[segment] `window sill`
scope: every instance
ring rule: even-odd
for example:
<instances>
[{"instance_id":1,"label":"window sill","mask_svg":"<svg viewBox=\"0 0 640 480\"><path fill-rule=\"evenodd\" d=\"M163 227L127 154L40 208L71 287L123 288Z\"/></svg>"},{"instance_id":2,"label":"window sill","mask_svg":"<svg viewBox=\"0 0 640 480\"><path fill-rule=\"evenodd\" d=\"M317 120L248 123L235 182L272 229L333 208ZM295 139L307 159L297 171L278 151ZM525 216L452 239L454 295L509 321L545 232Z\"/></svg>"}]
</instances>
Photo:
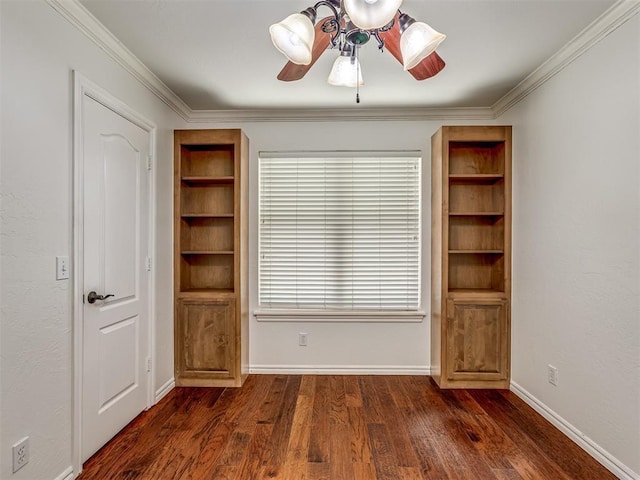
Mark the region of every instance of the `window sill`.
<instances>
[{"instance_id":1,"label":"window sill","mask_svg":"<svg viewBox=\"0 0 640 480\"><path fill-rule=\"evenodd\" d=\"M376 323L421 323L426 315L424 311L361 311L357 312L351 311L302 310L269 310L258 310L254 311L254 315L258 321L265 322L353 322Z\"/></svg>"}]
</instances>

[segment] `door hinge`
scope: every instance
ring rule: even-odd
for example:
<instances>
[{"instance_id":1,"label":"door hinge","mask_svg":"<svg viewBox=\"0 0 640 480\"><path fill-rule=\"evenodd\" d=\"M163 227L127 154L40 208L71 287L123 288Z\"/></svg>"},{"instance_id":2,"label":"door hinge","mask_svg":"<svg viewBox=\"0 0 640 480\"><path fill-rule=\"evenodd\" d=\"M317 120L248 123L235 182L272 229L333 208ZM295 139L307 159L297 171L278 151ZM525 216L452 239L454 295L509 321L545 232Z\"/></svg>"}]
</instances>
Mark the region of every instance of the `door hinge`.
<instances>
[{"instance_id":1,"label":"door hinge","mask_svg":"<svg viewBox=\"0 0 640 480\"><path fill-rule=\"evenodd\" d=\"M150 153L147 157L147 170L150 171L152 170L153 163L153 159L151 154Z\"/></svg>"},{"instance_id":2,"label":"door hinge","mask_svg":"<svg viewBox=\"0 0 640 480\"><path fill-rule=\"evenodd\" d=\"M147 257L146 265L147 271L151 271L152 269L152 262L151 257Z\"/></svg>"},{"instance_id":3,"label":"door hinge","mask_svg":"<svg viewBox=\"0 0 640 480\"><path fill-rule=\"evenodd\" d=\"M146 371L149 372L151 371L151 358L149 357L147 357L146 362Z\"/></svg>"}]
</instances>

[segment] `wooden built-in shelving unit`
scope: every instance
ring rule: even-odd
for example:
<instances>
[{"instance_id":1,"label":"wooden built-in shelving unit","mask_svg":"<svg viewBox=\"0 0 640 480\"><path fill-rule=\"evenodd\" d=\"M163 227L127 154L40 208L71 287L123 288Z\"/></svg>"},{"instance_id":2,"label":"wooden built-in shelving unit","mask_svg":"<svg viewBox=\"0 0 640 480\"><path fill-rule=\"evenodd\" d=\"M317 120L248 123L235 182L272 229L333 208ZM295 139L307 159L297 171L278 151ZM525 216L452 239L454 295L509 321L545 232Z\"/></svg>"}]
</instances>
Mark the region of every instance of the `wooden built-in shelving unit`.
<instances>
[{"instance_id":1,"label":"wooden built-in shelving unit","mask_svg":"<svg viewBox=\"0 0 640 480\"><path fill-rule=\"evenodd\" d=\"M432 349L431 367L434 379L442 388L508 388L510 375L510 349L511 231L511 127L452 127L444 126L432 138Z\"/></svg>"},{"instance_id":2,"label":"wooden built-in shelving unit","mask_svg":"<svg viewBox=\"0 0 640 480\"><path fill-rule=\"evenodd\" d=\"M248 192L247 178L248 140L240 130L177 130L174 135L175 161L175 241L175 379L178 386L240 386L248 372L248 309L247 246L248 224L247 208Z\"/></svg>"}]
</instances>

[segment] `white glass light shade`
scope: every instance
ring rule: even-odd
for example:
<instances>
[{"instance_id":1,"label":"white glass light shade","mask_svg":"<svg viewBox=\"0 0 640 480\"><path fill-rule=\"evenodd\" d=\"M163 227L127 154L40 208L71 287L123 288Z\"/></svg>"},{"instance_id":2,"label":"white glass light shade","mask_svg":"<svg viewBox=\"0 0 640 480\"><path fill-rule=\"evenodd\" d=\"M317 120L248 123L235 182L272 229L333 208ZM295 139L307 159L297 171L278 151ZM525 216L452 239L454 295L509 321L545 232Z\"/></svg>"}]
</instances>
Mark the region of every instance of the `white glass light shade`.
<instances>
[{"instance_id":1,"label":"white glass light shade","mask_svg":"<svg viewBox=\"0 0 640 480\"><path fill-rule=\"evenodd\" d=\"M359 62L356 58L352 64L350 56L344 56L340 55L335 61L327 81L330 85L338 86L355 87L358 85L364 85L363 79Z\"/></svg>"},{"instance_id":2,"label":"white glass light shade","mask_svg":"<svg viewBox=\"0 0 640 480\"><path fill-rule=\"evenodd\" d=\"M307 16L300 13L296 13L289 16L279 23L270 26L269 30L272 42L277 49L286 56L289 61L299 65L307 65L311 63L312 57L312 49L315 38L315 31L313 23Z\"/></svg>"},{"instance_id":3,"label":"white glass light shade","mask_svg":"<svg viewBox=\"0 0 640 480\"><path fill-rule=\"evenodd\" d=\"M402 3L402 0L344 0L344 8L350 19L356 26L362 29L369 30L382 27L386 25L393 19Z\"/></svg>"},{"instance_id":4,"label":"white glass light shade","mask_svg":"<svg viewBox=\"0 0 640 480\"><path fill-rule=\"evenodd\" d=\"M405 70L409 70L414 67L424 59L435 51L439 45L447 36L438 32L424 22L414 22L402 33L400 41L400 46Z\"/></svg>"}]
</instances>

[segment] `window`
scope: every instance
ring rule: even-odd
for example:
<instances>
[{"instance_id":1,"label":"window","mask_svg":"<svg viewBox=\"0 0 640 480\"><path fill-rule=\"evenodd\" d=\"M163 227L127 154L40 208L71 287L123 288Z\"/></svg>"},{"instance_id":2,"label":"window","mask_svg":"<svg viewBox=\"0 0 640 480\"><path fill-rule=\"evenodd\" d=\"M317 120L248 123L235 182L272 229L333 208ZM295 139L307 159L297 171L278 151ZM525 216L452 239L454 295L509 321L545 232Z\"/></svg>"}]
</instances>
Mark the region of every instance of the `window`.
<instances>
[{"instance_id":1,"label":"window","mask_svg":"<svg viewBox=\"0 0 640 480\"><path fill-rule=\"evenodd\" d=\"M259 224L259 300L261 311L256 313L259 318L274 309L303 311L376 312L383 315L393 311L417 312L420 301L420 158L418 152L368 153L339 152L323 153L262 153L260 157Z\"/></svg>"}]
</instances>

